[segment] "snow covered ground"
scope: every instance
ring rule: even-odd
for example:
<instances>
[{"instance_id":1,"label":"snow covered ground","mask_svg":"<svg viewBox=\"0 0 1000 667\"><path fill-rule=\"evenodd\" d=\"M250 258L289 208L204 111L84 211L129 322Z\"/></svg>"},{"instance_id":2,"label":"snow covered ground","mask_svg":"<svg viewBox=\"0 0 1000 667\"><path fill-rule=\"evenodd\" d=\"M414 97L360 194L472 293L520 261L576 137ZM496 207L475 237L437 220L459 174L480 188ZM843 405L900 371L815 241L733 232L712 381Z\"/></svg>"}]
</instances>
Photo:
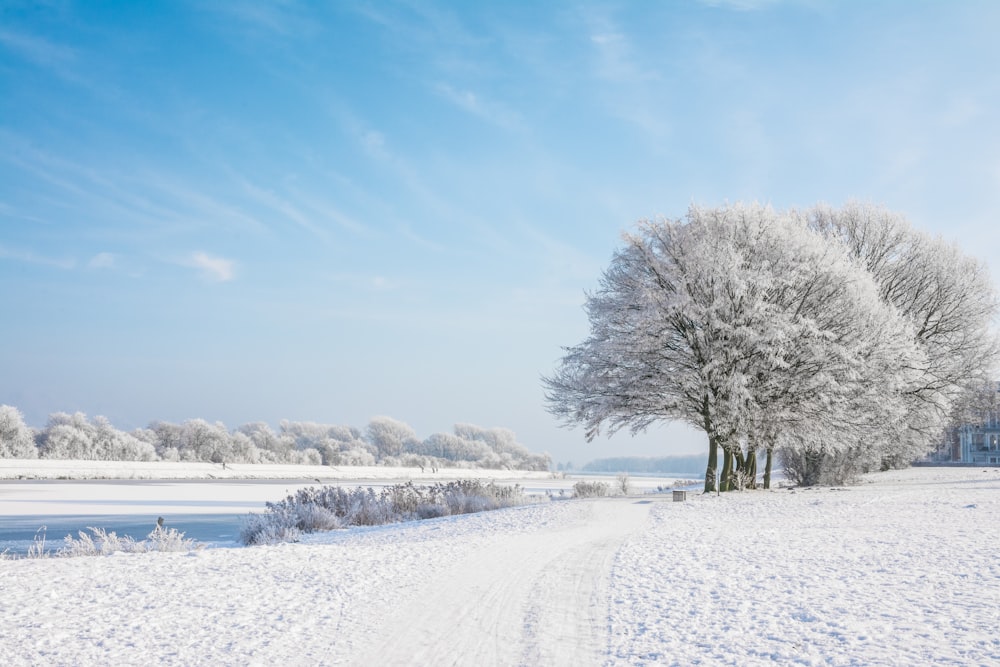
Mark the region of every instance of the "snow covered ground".
<instances>
[{"instance_id":1,"label":"snow covered ground","mask_svg":"<svg viewBox=\"0 0 1000 667\"><path fill-rule=\"evenodd\" d=\"M759 665L981 665L1000 663L1000 470L923 468L872 476L862 485L842 489L786 490L706 496L691 493L683 504L661 495L535 504L496 512L310 536L305 543L266 547L68 559L0 561L0 640L6 665L144 664L557 665Z\"/></svg>"}]
</instances>

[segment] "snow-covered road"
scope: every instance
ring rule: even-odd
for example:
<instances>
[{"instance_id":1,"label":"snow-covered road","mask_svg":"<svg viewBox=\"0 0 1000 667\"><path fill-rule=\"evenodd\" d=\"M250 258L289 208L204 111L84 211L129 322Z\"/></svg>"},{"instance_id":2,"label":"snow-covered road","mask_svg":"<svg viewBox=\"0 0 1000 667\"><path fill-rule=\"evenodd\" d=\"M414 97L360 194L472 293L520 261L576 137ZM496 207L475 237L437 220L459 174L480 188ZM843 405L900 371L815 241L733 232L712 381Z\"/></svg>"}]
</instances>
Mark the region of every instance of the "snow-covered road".
<instances>
[{"instance_id":1,"label":"snow-covered road","mask_svg":"<svg viewBox=\"0 0 1000 667\"><path fill-rule=\"evenodd\" d=\"M493 665L598 665L607 651L608 628L607 619L608 586L612 560L624 539L643 528L648 519L650 502L630 498L577 503L559 525L548 531L544 538L532 533L519 534L498 544L484 544L424 584L410 603L396 607L367 646L357 654L354 664Z\"/></svg>"}]
</instances>

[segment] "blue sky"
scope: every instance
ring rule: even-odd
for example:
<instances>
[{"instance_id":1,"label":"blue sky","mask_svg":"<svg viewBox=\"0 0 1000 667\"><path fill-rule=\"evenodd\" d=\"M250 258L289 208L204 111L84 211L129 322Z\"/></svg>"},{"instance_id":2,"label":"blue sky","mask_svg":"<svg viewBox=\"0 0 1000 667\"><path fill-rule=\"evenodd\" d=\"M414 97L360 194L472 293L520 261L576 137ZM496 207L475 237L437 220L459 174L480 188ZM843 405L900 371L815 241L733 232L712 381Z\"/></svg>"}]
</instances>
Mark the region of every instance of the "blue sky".
<instances>
[{"instance_id":1,"label":"blue sky","mask_svg":"<svg viewBox=\"0 0 1000 667\"><path fill-rule=\"evenodd\" d=\"M559 2L60 2L0 2L0 294L5 305L0 337L0 402L18 406L36 427L54 410L106 415L121 429L199 417L236 426L248 421L310 420L361 426L382 413L409 422L422 437L461 422L512 428L528 448L578 463L600 456L702 453L704 437L680 425L586 444L581 431L563 429L545 412L540 377L554 370L562 349L585 338L584 293L595 286L623 232L642 217L682 215L689 205L754 199L782 207L861 199L887 205L1000 270L1000 45L1000 3L791 1Z\"/></svg>"}]
</instances>

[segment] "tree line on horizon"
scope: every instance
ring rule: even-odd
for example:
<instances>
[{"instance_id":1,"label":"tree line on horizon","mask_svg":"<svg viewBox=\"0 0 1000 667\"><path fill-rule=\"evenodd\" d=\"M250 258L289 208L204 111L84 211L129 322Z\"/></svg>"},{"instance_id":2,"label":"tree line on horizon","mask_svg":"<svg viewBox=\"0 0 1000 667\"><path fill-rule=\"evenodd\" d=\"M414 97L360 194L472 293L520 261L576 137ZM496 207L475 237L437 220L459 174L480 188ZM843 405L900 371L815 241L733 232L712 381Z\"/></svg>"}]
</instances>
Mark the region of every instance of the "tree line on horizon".
<instances>
[{"instance_id":1,"label":"tree line on horizon","mask_svg":"<svg viewBox=\"0 0 1000 667\"><path fill-rule=\"evenodd\" d=\"M409 424L384 416L372 417L364 431L350 426L282 420L276 432L266 422L250 422L230 431L222 422L211 423L203 419L190 419L178 424L156 420L147 427L125 432L114 427L106 417L99 416L89 419L81 412L51 414L44 429L34 429L26 425L20 411L12 406L0 404L0 458L33 459L37 458L121 461L180 461L226 463L269 463L341 466L396 466L428 468L478 468L547 471L552 463L549 455L532 453L517 441L515 433L507 428L485 428L470 424L456 423L453 433L435 433L421 440Z\"/></svg>"},{"instance_id":2,"label":"tree line on horizon","mask_svg":"<svg viewBox=\"0 0 1000 667\"><path fill-rule=\"evenodd\" d=\"M907 465L941 443L944 431L996 389L995 372L1000 347L993 322L998 310L997 292L983 263L962 253L956 245L912 228L903 216L871 204L851 203L839 209L821 205L806 209L777 210L764 205L739 203L715 208L691 206L684 218L641 221L614 255L596 290L585 298L591 333L582 343L568 348L555 373L544 379L549 410L569 426L584 426L587 439L628 427L634 434L659 421L683 421L706 434L705 492L756 486L758 452L765 456L763 484L768 487L775 453L798 484L841 484L862 472Z\"/></svg>"},{"instance_id":3,"label":"tree line on horizon","mask_svg":"<svg viewBox=\"0 0 1000 667\"><path fill-rule=\"evenodd\" d=\"M585 463L579 468L580 472L600 473L663 474L699 474L703 471L704 457L700 455L674 455L661 457L633 456L611 457L598 458Z\"/></svg>"}]
</instances>

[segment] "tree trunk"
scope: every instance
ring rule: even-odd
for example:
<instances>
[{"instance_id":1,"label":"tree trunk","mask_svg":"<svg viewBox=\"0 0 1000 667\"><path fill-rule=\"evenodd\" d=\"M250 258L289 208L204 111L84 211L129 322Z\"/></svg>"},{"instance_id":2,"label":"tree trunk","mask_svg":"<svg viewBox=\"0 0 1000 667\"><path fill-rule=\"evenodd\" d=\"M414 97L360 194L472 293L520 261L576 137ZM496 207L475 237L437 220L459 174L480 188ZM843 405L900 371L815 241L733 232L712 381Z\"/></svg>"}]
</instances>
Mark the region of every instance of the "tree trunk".
<instances>
[{"instance_id":1,"label":"tree trunk","mask_svg":"<svg viewBox=\"0 0 1000 667\"><path fill-rule=\"evenodd\" d=\"M732 490L732 483L731 481L733 465L733 452L727 447L723 447L723 464L722 471L719 483L720 492L726 492Z\"/></svg>"},{"instance_id":2,"label":"tree trunk","mask_svg":"<svg viewBox=\"0 0 1000 667\"><path fill-rule=\"evenodd\" d=\"M743 470L745 482L745 488L750 489L756 489L757 459L755 449L751 449L748 453L744 462Z\"/></svg>"},{"instance_id":3,"label":"tree trunk","mask_svg":"<svg viewBox=\"0 0 1000 667\"><path fill-rule=\"evenodd\" d=\"M710 435L709 438L709 456L705 476L704 493L710 493L716 491L716 474L718 467L718 449L716 439Z\"/></svg>"},{"instance_id":4,"label":"tree trunk","mask_svg":"<svg viewBox=\"0 0 1000 667\"><path fill-rule=\"evenodd\" d=\"M745 457L741 448L737 448L733 454L734 458L733 470L730 477L731 481L731 485L730 490L742 490L748 488L746 477L747 463L748 459Z\"/></svg>"},{"instance_id":5,"label":"tree trunk","mask_svg":"<svg viewBox=\"0 0 1000 667\"><path fill-rule=\"evenodd\" d=\"M766 461L763 482L763 489L770 489L773 449L769 447L766 451Z\"/></svg>"},{"instance_id":6,"label":"tree trunk","mask_svg":"<svg viewBox=\"0 0 1000 667\"><path fill-rule=\"evenodd\" d=\"M701 415L703 419L703 428L709 439L709 455L705 478L704 493L710 493L716 491L716 474L718 467L718 441L714 433L710 414L708 397L704 395L703 399Z\"/></svg>"}]
</instances>

